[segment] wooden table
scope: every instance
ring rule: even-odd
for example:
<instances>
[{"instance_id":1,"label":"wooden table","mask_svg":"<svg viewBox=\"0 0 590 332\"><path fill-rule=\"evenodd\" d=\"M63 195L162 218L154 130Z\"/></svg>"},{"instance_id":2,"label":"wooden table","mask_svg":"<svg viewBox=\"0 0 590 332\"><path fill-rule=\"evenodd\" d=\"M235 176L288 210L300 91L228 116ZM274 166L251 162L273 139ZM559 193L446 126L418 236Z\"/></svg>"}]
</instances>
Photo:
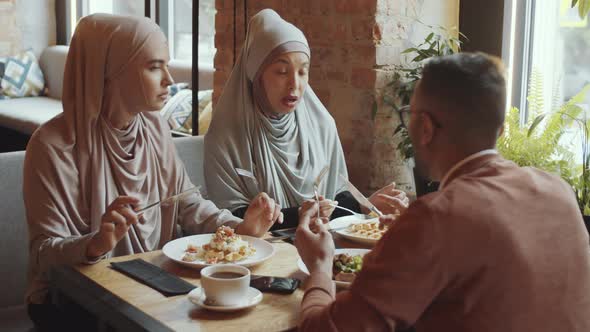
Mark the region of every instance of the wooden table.
<instances>
[{"instance_id":1,"label":"wooden table","mask_svg":"<svg viewBox=\"0 0 590 332\"><path fill-rule=\"evenodd\" d=\"M190 302L186 295L167 297L155 290L110 268L110 263L138 258L145 260L196 285L200 284L199 270L185 267L170 260L161 251L118 257L102 261L93 265L83 265L72 267L61 267L53 270L51 275L52 291L54 295L61 294L83 307L99 319L100 325L123 331L273 331L296 329L303 292L302 287L290 295L265 293L262 302L253 308L235 312L215 312L206 310ZM285 277L295 277L305 281L306 275L297 268L298 253L295 247L288 242L273 243L277 252L269 260L251 269L252 274ZM339 247L358 247L360 245L338 238Z\"/></svg>"}]
</instances>

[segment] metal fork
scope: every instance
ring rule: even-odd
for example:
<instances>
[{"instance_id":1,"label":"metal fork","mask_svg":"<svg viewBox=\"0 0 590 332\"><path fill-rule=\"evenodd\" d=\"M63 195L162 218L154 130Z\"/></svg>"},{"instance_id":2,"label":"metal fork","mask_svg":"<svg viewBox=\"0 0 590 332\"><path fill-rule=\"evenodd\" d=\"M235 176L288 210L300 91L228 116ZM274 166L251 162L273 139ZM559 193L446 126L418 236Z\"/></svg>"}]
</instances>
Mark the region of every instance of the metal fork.
<instances>
[{"instance_id":1,"label":"metal fork","mask_svg":"<svg viewBox=\"0 0 590 332\"><path fill-rule=\"evenodd\" d=\"M374 219L374 217L364 214L358 213L347 208L334 204L329 204L333 207L346 211L350 213L354 216L359 218L360 219L366 220L370 219Z\"/></svg>"},{"instance_id":2,"label":"metal fork","mask_svg":"<svg viewBox=\"0 0 590 332\"><path fill-rule=\"evenodd\" d=\"M318 191L321 182L327 173L329 169L329 166L325 166L320 172L313 183L314 191L315 198L318 204L318 210L317 217L319 220L320 216L319 199Z\"/></svg>"}]
</instances>

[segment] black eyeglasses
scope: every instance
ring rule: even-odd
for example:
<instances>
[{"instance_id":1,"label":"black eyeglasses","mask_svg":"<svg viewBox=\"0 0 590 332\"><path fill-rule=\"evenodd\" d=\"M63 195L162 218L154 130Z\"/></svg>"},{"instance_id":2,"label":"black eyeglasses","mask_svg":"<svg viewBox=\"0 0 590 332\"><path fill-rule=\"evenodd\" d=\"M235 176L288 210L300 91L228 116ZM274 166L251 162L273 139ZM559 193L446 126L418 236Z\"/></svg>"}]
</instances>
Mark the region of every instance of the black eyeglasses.
<instances>
[{"instance_id":1,"label":"black eyeglasses","mask_svg":"<svg viewBox=\"0 0 590 332\"><path fill-rule=\"evenodd\" d=\"M435 119L431 112L429 112L425 110L419 110L412 112L409 104L398 109L398 111L400 115L400 119L403 126L407 128L409 127L411 117L411 113L424 113L428 114L432 121L436 128L442 128L442 127L439 121Z\"/></svg>"}]
</instances>

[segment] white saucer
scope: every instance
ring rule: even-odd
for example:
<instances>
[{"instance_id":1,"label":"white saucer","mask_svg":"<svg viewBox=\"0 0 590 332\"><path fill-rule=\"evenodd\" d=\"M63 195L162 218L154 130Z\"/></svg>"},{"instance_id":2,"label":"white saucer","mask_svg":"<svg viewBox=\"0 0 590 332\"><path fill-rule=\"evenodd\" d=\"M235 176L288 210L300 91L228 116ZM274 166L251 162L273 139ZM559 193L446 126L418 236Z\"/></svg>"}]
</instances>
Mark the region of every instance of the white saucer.
<instances>
[{"instance_id":1,"label":"white saucer","mask_svg":"<svg viewBox=\"0 0 590 332\"><path fill-rule=\"evenodd\" d=\"M252 307L256 305L262 301L263 295L259 290L252 287L249 287L247 294L247 298L241 304L233 306L223 306L209 305L205 303L205 295L203 291L202 287L197 287L188 293L188 298L191 302L200 306L206 309L216 311L233 311L240 310Z\"/></svg>"}]
</instances>

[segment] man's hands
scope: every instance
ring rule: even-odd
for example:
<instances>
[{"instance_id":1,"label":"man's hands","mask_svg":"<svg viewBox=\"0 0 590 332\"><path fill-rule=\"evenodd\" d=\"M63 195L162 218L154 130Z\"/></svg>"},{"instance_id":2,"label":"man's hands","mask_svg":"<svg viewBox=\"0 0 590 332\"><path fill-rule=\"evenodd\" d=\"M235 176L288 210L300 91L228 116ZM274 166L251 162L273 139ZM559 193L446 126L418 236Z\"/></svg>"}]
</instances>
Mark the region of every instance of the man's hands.
<instances>
[{"instance_id":1,"label":"man's hands","mask_svg":"<svg viewBox=\"0 0 590 332\"><path fill-rule=\"evenodd\" d=\"M236 228L236 232L243 235L247 235L259 237L263 236L268 231L275 221L279 223L283 223L283 216L280 205L275 203L276 202L263 192L257 195L250 204L245 214L242 222Z\"/></svg>"},{"instance_id":2,"label":"man's hands","mask_svg":"<svg viewBox=\"0 0 590 332\"><path fill-rule=\"evenodd\" d=\"M409 199L404 191L395 189L396 186L395 181L372 194L369 199L370 202L385 215L391 214L392 215L400 215L408 208L409 204Z\"/></svg>"},{"instance_id":3,"label":"man's hands","mask_svg":"<svg viewBox=\"0 0 590 332\"><path fill-rule=\"evenodd\" d=\"M299 214L299 225L296 232L296 237L295 244L300 256L311 274L316 273L325 273L331 276L332 274L333 257L335 248L333 238L324 225L328 218L321 220L317 220L318 204L314 201L305 201L302 205Z\"/></svg>"},{"instance_id":4,"label":"man's hands","mask_svg":"<svg viewBox=\"0 0 590 332\"><path fill-rule=\"evenodd\" d=\"M91 259L101 256L113 249L116 245L125 235L131 226L137 223L141 215L136 214L133 210L132 207L138 204L139 200L133 197L127 196L118 196L107 208L101 219L101 224L98 233L95 234L89 242L87 247L86 256Z\"/></svg>"}]
</instances>

